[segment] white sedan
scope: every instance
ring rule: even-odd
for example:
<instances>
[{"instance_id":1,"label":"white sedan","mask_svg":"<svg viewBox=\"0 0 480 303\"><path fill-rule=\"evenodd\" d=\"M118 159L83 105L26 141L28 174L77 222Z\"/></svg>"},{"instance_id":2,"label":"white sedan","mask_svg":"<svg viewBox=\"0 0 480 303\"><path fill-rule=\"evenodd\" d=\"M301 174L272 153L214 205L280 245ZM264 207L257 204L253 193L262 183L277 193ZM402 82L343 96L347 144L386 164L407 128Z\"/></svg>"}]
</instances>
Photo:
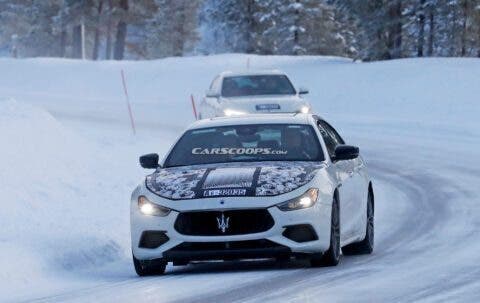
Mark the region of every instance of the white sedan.
<instances>
[{"instance_id":1,"label":"white sedan","mask_svg":"<svg viewBox=\"0 0 480 303\"><path fill-rule=\"evenodd\" d=\"M223 116L233 116L251 113L307 113L311 112L311 108L310 104L303 96L309 93L306 88L295 89L287 75L279 71L274 70L272 71L242 72L243 73L224 72L215 77L210 87L200 105L199 110L199 118L202 119Z\"/></svg>"},{"instance_id":2,"label":"white sedan","mask_svg":"<svg viewBox=\"0 0 480 303\"><path fill-rule=\"evenodd\" d=\"M220 118L197 121L183 134L160 163L158 154L150 154L140 157L142 167L155 170L134 190L131 199L131 238L134 266L139 276L165 272L166 264L183 265L192 261L271 258L284 260L294 257L307 257L313 266L329 266L338 264L341 254L364 254L372 252L374 243L374 192L366 167L357 147L347 145L333 127L321 118L310 114L279 114L275 115L250 115L234 118Z\"/></svg>"}]
</instances>

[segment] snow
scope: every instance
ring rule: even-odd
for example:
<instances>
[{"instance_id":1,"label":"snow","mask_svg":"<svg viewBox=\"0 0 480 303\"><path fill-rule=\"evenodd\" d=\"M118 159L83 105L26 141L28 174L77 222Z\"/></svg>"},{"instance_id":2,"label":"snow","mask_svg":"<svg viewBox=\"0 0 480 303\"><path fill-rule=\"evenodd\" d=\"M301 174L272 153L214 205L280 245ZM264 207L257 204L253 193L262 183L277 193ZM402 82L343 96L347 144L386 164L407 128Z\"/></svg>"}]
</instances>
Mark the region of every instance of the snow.
<instances>
[{"instance_id":1,"label":"snow","mask_svg":"<svg viewBox=\"0 0 480 303\"><path fill-rule=\"evenodd\" d=\"M0 116L0 194L2 198L0 210L0 301L14 302L23 300L97 302L130 302L134 300L237 301L315 301L319 298L345 302L364 301L478 301L480 272L473 264L480 262L480 207L478 203L480 171L476 160L480 155L480 108L479 97L480 59L410 59L373 63L355 63L348 59L329 57L250 56L238 54L213 56L174 58L145 62L87 62L59 59L0 59ZM216 74L224 70L241 70L246 68L248 58L252 69L278 68L288 73L299 86L309 86L311 103L316 111L337 127L348 143L359 145L366 158L375 181L377 216L376 250L372 256L345 257L338 268L310 269L302 262L278 266L266 261L204 264L168 268L167 276L143 279L136 278L130 260L129 209L130 192L146 173L137 163L139 155L151 152L165 153L173 141L193 119L189 98L192 93L198 101ZM122 68L125 72L138 134L132 136L120 75Z\"/></svg>"},{"instance_id":2,"label":"snow","mask_svg":"<svg viewBox=\"0 0 480 303\"><path fill-rule=\"evenodd\" d=\"M127 247L122 238L128 234L128 217L117 215L123 213L128 215L128 206L117 203L127 192L110 186L110 191L114 192L110 200L98 193L104 190L105 180L111 179L118 187L123 183L121 176L110 176L104 165L97 167L97 162L102 161L106 163L108 159L104 157L86 140L67 129L46 111L31 105L10 99L5 101L0 101L0 131L3 143L0 152L0 161L2 169L0 172L2 204L0 215L3 228L0 233L0 249L2 253L0 260L2 288L2 294L8 297L17 295L19 290L31 288L51 279L57 282L58 276L82 268L84 264L94 265L112 261L123 256ZM116 228L104 229L112 222L118 222ZM111 213L110 209L119 209Z\"/></svg>"}]
</instances>

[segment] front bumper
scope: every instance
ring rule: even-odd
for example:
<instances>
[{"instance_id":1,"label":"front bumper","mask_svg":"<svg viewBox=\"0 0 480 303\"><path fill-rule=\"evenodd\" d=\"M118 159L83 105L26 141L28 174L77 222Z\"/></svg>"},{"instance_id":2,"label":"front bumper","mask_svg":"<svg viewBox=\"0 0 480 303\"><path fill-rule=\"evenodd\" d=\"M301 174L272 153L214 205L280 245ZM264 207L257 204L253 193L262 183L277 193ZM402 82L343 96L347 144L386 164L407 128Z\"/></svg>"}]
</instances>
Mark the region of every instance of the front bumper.
<instances>
[{"instance_id":1,"label":"front bumper","mask_svg":"<svg viewBox=\"0 0 480 303\"><path fill-rule=\"evenodd\" d=\"M288 256L292 253L290 248L282 245L277 244L268 240L252 240L248 241L218 242L185 242L163 253L162 259L169 261L179 261L179 262L195 260L195 261L210 260L224 260L243 259L266 258Z\"/></svg>"},{"instance_id":2,"label":"front bumper","mask_svg":"<svg viewBox=\"0 0 480 303\"><path fill-rule=\"evenodd\" d=\"M304 254L324 252L328 249L330 240L330 226L331 204L316 203L312 208L285 212L275 207L270 207L266 209L274 220L273 226L264 232L230 235L201 236L197 235L187 235L179 233L174 226L180 212L173 211L166 217L143 216L132 202L131 215L131 236L133 253L137 259L144 260L162 259L168 261L216 260L266 258L297 254ZM299 242L289 239L286 231L289 226L310 226L315 236L312 240ZM142 236L146 231L157 231L162 232L169 238L165 243L155 248L140 247ZM213 209L212 211L225 211L225 209ZM236 209L250 210L253 208L237 208ZM243 222L244 225L250 222Z\"/></svg>"}]
</instances>

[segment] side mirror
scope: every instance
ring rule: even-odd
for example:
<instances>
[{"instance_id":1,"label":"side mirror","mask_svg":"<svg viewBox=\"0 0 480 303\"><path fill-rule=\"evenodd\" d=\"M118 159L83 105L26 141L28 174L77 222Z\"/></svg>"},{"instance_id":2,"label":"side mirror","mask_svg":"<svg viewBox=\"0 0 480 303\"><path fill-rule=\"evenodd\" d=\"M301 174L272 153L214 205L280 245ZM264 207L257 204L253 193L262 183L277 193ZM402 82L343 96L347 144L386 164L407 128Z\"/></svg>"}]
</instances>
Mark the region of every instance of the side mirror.
<instances>
[{"instance_id":1,"label":"side mirror","mask_svg":"<svg viewBox=\"0 0 480 303\"><path fill-rule=\"evenodd\" d=\"M221 95L217 92L213 90L207 90L206 95L207 98L219 98L220 96Z\"/></svg>"},{"instance_id":2,"label":"side mirror","mask_svg":"<svg viewBox=\"0 0 480 303\"><path fill-rule=\"evenodd\" d=\"M335 155L333 161L352 160L358 158L359 154L359 148L354 146L346 145L340 145L336 147L335 151Z\"/></svg>"},{"instance_id":3,"label":"side mirror","mask_svg":"<svg viewBox=\"0 0 480 303\"><path fill-rule=\"evenodd\" d=\"M308 89L304 87L300 87L298 91L298 94L301 95L308 94L309 92L309 90Z\"/></svg>"},{"instance_id":4,"label":"side mirror","mask_svg":"<svg viewBox=\"0 0 480 303\"><path fill-rule=\"evenodd\" d=\"M151 153L153 154L147 154L140 157L139 160L141 167L145 168L146 169L155 169L159 167L159 155L155 153Z\"/></svg>"}]
</instances>

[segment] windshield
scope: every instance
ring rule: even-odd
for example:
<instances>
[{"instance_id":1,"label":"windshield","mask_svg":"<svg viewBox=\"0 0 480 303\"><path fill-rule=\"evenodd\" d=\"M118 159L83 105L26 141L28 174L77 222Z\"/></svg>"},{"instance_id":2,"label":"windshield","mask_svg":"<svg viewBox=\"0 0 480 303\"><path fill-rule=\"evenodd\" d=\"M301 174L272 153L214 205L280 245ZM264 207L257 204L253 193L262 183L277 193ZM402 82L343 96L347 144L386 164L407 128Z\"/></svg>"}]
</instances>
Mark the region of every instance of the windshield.
<instances>
[{"instance_id":1,"label":"windshield","mask_svg":"<svg viewBox=\"0 0 480 303\"><path fill-rule=\"evenodd\" d=\"M316 134L310 125L282 124L260 124L258 125L241 125L199 129L187 131L176 144L165 161L164 167L217 163L263 161L324 161L324 156Z\"/></svg>"},{"instance_id":2,"label":"windshield","mask_svg":"<svg viewBox=\"0 0 480 303\"><path fill-rule=\"evenodd\" d=\"M255 75L253 76L241 76L225 77L222 86L222 96L227 97L251 96L254 95L293 95L297 93L288 78L284 75Z\"/></svg>"}]
</instances>

